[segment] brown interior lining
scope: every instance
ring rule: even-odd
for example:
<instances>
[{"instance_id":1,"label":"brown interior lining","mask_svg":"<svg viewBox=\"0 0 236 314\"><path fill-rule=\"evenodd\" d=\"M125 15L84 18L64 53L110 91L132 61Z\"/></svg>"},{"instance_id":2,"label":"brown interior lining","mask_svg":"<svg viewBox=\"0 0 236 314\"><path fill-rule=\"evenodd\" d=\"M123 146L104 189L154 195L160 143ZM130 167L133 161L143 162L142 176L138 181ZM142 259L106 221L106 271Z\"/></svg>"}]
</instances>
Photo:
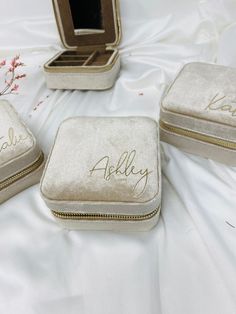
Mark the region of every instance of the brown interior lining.
<instances>
[{"instance_id":1,"label":"brown interior lining","mask_svg":"<svg viewBox=\"0 0 236 314\"><path fill-rule=\"evenodd\" d=\"M49 65L50 66L57 66L55 67L62 66L102 66L107 64L114 51L100 51L97 50L93 51L80 53L77 51L66 51L59 55L56 60L52 61Z\"/></svg>"},{"instance_id":2,"label":"brown interior lining","mask_svg":"<svg viewBox=\"0 0 236 314\"><path fill-rule=\"evenodd\" d=\"M95 65L105 65L108 61L112 54L112 52L108 51L103 53L98 53L94 59L88 64Z\"/></svg>"},{"instance_id":3,"label":"brown interior lining","mask_svg":"<svg viewBox=\"0 0 236 314\"><path fill-rule=\"evenodd\" d=\"M73 47L95 45L100 45L108 43L113 43L116 39L116 27L115 29L116 22L113 9L113 0L97 0L101 2L101 14L102 22L101 22L104 32L100 33L88 34L75 34L72 14L69 0L54 0L54 6L59 9L54 11L60 15L56 18L62 23L59 23L59 31L64 34L64 38L66 46Z\"/></svg>"}]
</instances>

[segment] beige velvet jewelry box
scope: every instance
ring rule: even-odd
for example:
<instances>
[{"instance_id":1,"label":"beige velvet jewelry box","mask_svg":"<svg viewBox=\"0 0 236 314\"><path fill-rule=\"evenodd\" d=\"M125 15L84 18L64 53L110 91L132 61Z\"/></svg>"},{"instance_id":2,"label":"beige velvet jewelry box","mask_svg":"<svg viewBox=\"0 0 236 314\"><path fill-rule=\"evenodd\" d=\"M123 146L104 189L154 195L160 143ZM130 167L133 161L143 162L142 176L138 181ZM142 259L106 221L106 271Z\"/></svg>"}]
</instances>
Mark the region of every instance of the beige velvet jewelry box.
<instances>
[{"instance_id":1,"label":"beige velvet jewelry box","mask_svg":"<svg viewBox=\"0 0 236 314\"><path fill-rule=\"evenodd\" d=\"M33 135L30 131L20 119L13 107L6 101L0 101L0 204L14 195L32 185L39 182L42 174L44 161L44 157L42 152L39 148Z\"/></svg>"},{"instance_id":2,"label":"beige velvet jewelry box","mask_svg":"<svg viewBox=\"0 0 236 314\"><path fill-rule=\"evenodd\" d=\"M236 166L236 69L228 67L213 64L197 63L191 63L184 66L167 92L166 96L163 98L160 115L160 132L161 140L173 145L187 152L215 160L222 163L232 166Z\"/></svg>"},{"instance_id":3,"label":"beige velvet jewelry box","mask_svg":"<svg viewBox=\"0 0 236 314\"><path fill-rule=\"evenodd\" d=\"M55 89L103 90L111 88L114 84L120 69L120 57L116 46L120 43L121 29L118 0L94 0L90 1L68 0L53 0L53 4L58 28L62 42L66 49L65 51L59 53L45 64L44 69L48 88Z\"/></svg>"},{"instance_id":4,"label":"beige velvet jewelry box","mask_svg":"<svg viewBox=\"0 0 236 314\"><path fill-rule=\"evenodd\" d=\"M150 229L157 223L160 211L161 193L161 179L158 126L156 122L150 118L140 117L76 117L64 121L59 129L41 181L41 195L57 221L63 226L72 229L118 230L137 231L142 231Z\"/></svg>"}]
</instances>

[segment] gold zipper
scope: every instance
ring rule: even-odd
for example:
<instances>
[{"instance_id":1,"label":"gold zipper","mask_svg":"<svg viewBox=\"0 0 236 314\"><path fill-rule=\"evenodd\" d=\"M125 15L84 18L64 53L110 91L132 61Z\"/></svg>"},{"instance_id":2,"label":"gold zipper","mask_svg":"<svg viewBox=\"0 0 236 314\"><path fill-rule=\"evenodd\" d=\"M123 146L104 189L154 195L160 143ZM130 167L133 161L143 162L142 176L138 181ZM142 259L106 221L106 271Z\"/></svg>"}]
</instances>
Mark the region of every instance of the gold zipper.
<instances>
[{"instance_id":1,"label":"gold zipper","mask_svg":"<svg viewBox=\"0 0 236 314\"><path fill-rule=\"evenodd\" d=\"M38 169L42 164L44 160L44 155L45 154L41 153L38 159L30 165L25 168L21 171L14 175L0 182L0 191L6 188L12 184Z\"/></svg>"},{"instance_id":2,"label":"gold zipper","mask_svg":"<svg viewBox=\"0 0 236 314\"><path fill-rule=\"evenodd\" d=\"M138 221L147 220L153 218L159 211L160 207L158 207L158 208L151 212L147 214L140 215L136 215L116 214L111 214L91 213L80 213L64 212L60 212L53 210L52 209L52 214L56 217L61 219L80 220L98 220L127 221Z\"/></svg>"},{"instance_id":3,"label":"gold zipper","mask_svg":"<svg viewBox=\"0 0 236 314\"><path fill-rule=\"evenodd\" d=\"M193 131L188 130L183 128L174 126L165 122L161 120L160 120L159 124L161 128L169 132L188 137L205 142L212 144L229 149L231 149L235 150L236 148L236 143L222 139L207 135L203 134Z\"/></svg>"}]
</instances>

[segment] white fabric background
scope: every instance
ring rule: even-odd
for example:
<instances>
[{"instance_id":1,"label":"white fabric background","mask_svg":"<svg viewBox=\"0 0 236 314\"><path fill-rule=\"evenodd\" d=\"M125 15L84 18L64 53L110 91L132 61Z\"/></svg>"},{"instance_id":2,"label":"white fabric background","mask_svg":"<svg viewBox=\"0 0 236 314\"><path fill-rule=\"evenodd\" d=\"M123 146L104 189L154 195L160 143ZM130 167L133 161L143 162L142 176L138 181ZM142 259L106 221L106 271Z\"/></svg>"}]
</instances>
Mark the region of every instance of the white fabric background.
<instances>
[{"instance_id":1,"label":"white fabric background","mask_svg":"<svg viewBox=\"0 0 236 314\"><path fill-rule=\"evenodd\" d=\"M0 206L0 313L9 314L55 314L218 314L232 314L236 312L236 170L206 159L186 154L173 147L162 143L163 195L162 215L159 224L151 232L132 234L126 233L66 231L58 227L40 197L38 186L30 188ZM21 81L18 95L7 96L34 132L45 151L49 150L59 123L67 117L78 115L145 115L158 118L160 96L184 63L192 61L215 62L236 67L236 0L121 0L123 38L120 48L122 59L122 70L114 89L105 92L51 91L46 89L42 66L61 46L54 19L50 0L33 1L29 0L0 0L0 57L9 59L19 52L25 65L26 79Z\"/></svg>"}]
</instances>

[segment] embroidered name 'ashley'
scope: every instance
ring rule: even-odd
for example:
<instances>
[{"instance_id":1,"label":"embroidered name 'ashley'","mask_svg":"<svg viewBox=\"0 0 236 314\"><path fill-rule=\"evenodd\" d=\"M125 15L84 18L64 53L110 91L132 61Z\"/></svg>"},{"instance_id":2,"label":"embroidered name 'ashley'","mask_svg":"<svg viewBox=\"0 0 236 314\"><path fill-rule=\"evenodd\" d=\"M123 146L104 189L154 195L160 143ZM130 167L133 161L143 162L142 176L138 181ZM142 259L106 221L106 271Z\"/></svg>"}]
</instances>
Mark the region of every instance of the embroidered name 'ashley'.
<instances>
[{"instance_id":1,"label":"embroidered name 'ashley'","mask_svg":"<svg viewBox=\"0 0 236 314\"><path fill-rule=\"evenodd\" d=\"M9 128L7 136L0 136L0 153L1 153L5 150L11 147L15 146L20 143L24 141L28 138L28 136L18 135L16 135L14 130L11 126L11 128Z\"/></svg>"},{"instance_id":2,"label":"embroidered name 'ashley'","mask_svg":"<svg viewBox=\"0 0 236 314\"><path fill-rule=\"evenodd\" d=\"M130 153L126 151L127 152L122 153L115 165L110 165L110 156L105 156L98 161L90 171L91 177L95 172L100 171L98 172L103 172L103 178L107 181L111 180L112 175L123 175L127 177L134 176L139 177L133 188L134 196L136 198L141 196L145 190L148 180L149 176L152 171L149 171L148 168L144 169L136 169L135 164L134 166L136 154L136 150L132 150Z\"/></svg>"},{"instance_id":3,"label":"embroidered name 'ashley'","mask_svg":"<svg viewBox=\"0 0 236 314\"><path fill-rule=\"evenodd\" d=\"M230 103L226 104L219 104L219 102L227 98L226 96L219 96L218 92L210 101L208 105L205 107L205 111L206 110L210 109L208 110L218 111L225 111L231 114L233 117L236 116L236 103L234 104L232 104L233 101L228 100L230 101L227 102L231 102L231 105Z\"/></svg>"}]
</instances>

